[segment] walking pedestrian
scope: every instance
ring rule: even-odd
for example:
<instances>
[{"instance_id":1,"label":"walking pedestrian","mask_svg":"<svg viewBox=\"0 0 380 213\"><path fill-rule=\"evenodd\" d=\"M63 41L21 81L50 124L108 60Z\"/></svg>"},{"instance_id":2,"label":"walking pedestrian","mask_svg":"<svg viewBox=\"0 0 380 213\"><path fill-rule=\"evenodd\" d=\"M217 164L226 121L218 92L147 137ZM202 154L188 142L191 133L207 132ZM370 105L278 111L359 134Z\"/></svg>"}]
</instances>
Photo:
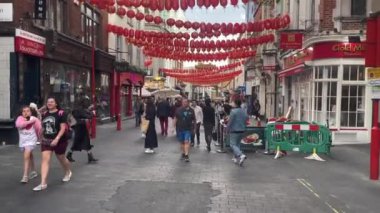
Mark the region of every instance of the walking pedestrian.
<instances>
[{"instance_id":1,"label":"walking pedestrian","mask_svg":"<svg viewBox=\"0 0 380 213\"><path fill-rule=\"evenodd\" d=\"M156 109L156 108L152 99L150 97L147 101L145 109L145 120L146 118L149 122L148 128L146 134L145 143L144 148L145 146L145 153L154 153L154 148L157 148L158 146L157 135L155 127Z\"/></svg>"},{"instance_id":2,"label":"walking pedestrian","mask_svg":"<svg viewBox=\"0 0 380 213\"><path fill-rule=\"evenodd\" d=\"M175 127L176 125L177 132L177 136L181 144L181 148L182 154L181 159L185 160L185 162L189 162L190 161L189 157L189 153L191 138L192 131L194 130L194 126L196 121L195 114L194 110L189 106L189 102L187 99L183 99L182 102L182 107L177 110L175 119L174 122Z\"/></svg>"},{"instance_id":3,"label":"walking pedestrian","mask_svg":"<svg viewBox=\"0 0 380 213\"><path fill-rule=\"evenodd\" d=\"M197 139L197 144L199 147L200 143L200 127L203 121L203 113L202 108L198 105L197 101L192 101L192 107L190 107L194 110L196 121L195 128L193 132L192 133L191 142L191 146L194 146L195 142L195 136Z\"/></svg>"},{"instance_id":4,"label":"walking pedestrian","mask_svg":"<svg viewBox=\"0 0 380 213\"><path fill-rule=\"evenodd\" d=\"M73 126L74 132L74 136L73 143L69 151L66 156L69 161L71 162L75 162L75 161L72 156L74 151L78 151L80 152L84 149L87 153L88 159L88 163L95 163L99 160L95 158L94 157L92 151L93 145L91 145L90 140L89 132L87 127L87 123L92 119L93 115L91 111L87 108L86 107L84 103L82 103L75 107L75 108L72 112L72 116L73 116L76 122Z\"/></svg>"},{"instance_id":5,"label":"walking pedestrian","mask_svg":"<svg viewBox=\"0 0 380 213\"><path fill-rule=\"evenodd\" d=\"M207 145L207 149L210 153L211 149L212 133L214 129L215 125L215 110L211 105L211 101L210 99L206 99L204 108L203 109L203 121L205 136L205 140Z\"/></svg>"},{"instance_id":6,"label":"walking pedestrian","mask_svg":"<svg viewBox=\"0 0 380 213\"><path fill-rule=\"evenodd\" d=\"M161 135L163 136L168 135L168 120L170 113L170 109L171 111L170 105L168 101L164 99L159 99L159 101L157 105L157 117L158 117L160 121L161 131Z\"/></svg>"},{"instance_id":7,"label":"walking pedestrian","mask_svg":"<svg viewBox=\"0 0 380 213\"><path fill-rule=\"evenodd\" d=\"M17 117L16 122L16 128L18 129L19 137L19 145L20 149L23 153L24 164L23 169L23 176L20 182L23 183L27 183L29 179L37 178L38 174L35 169L34 159L33 152L37 144L38 139L40 135L41 129L41 124L40 120L36 117L32 115L31 110L29 106L23 106L22 109L21 115Z\"/></svg>"},{"instance_id":8,"label":"walking pedestrian","mask_svg":"<svg viewBox=\"0 0 380 213\"><path fill-rule=\"evenodd\" d=\"M241 107L241 100L239 99L235 99L233 103L234 107L231 111L227 125L227 132L229 133L230 145L233 151L234 157L233 156L233 161L241 166L245 160L247 156L243 154L240 147L241 141L243 139L243 135L246 128L246 124L248 117L248 116Z\"/></svg>"},{"instance_id":9,"label":"walking pedestrian","mask_svg":"<svg viewBox=\"0 0 380 213\"><path fill-rule=\"evenodd\" d=\"M135 119L135 126L138 127L140 126L141 122L141 117L144 110L143 109L143 103L140 97L138 97L134 104L133 109L134 107Z\"/></svg>"},{"instance_id":10,"label":"walking pedestrian","mask_svg":"<svg viewBox=\"0 0 380 213\"><path fill-rule=\"evenodd\" d=\"M55 98L48 98L46 104L47 112L42 115L42 136L41 149L42 153L41 172L41 183L32 190L37 191L45 190L47 187L47 181L52 153L54 151L65 173L65 174L62 180L64 182L70 181L72 174L70 162L68 160L65 155L66 149L68 145L67 137L65 135L67 128L67 118L66 113L62 110L60 110L57 102Z\"/></svg>"}]
</instances>

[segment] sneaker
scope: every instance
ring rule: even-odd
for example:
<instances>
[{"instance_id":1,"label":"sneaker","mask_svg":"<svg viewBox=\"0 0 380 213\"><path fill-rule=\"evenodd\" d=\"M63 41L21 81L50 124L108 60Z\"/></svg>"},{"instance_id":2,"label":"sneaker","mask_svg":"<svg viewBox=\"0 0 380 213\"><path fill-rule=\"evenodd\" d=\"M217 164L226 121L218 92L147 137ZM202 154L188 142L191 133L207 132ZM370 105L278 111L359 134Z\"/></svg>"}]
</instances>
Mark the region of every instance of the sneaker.
<instances>
[{"instance_id":1,"label":"sneaker","mask_svg":"<svg viewBox=\"0 0 380 213\"><path fill-rule=\"evenodd\" d=\"M154 149L149 149L149 153L153 154L154 153L155 153Z\"/></svg>"},{"instance_id":2,"label":"sneaker","mask_svg":"<svg viewBox=\"0 0 380 213\"><path fill-rule=\"evenodd\" d=\"M181 158L179 159L184 160L185 158L185 154L183 152L181 155Z\"/></svg>"},{"instance_id":3,"label":"sneaker","mask_svg":"<svg viewBox=\"0 0 380 213\"><path fill-rule=\"evenodd\" d=\"M44 185L41 184L39 185L34 188L33 187L33 191L41 191L47 189L47 185L46 184Z\"/></svg>"},{"instance_id":4,"label":"sneaker","mask_svg":"<svg viewBox=\"0 0 380 213\"><path fill-rule=\"evenodd\" d=\"M187 155L186 154L184 158L185 162L190 162L189 156Z\"/></svg>"},{"instance_id":5,"label":"sneaker","mask_svg":"<svg viewBox=\"0 0 380 213\"><path fill-rule=\"evenodd\" d=\"M151 150L147 148L146 150L145 148L145 153L149 153L147 154L151 153Z\"/></svg>"},{"instance_id":6,"label":"sneaker","mask_svg":"<svg viewBox=\"0 0 380 213\"><path fill-rule=\"evenodd\" d=\"M237 158L233 157L232 160L236 165L238 162L239 162Z\"/></svg>"},{"instance_id":7,"label":"sneaker","mask_svg":"<svg viewBox=\"0 0 380 213\"><path fill-rule=\"evenodd\" d=\"M64 182L69 182L70 181L72 176L72 172L70 170L69 174L66 174L62 180Z\"/></svg>"},{"instance_id":8,"label":"sneaker","mask_svg":"<svg viewBox=\"0 0 380 213\"><path fill-rule=\"evenodd\" d=\"M39 174L35 171L32 171L29 175L29 179L33 179L37 177L38 175Z\"/></svg>"},{"instance_id":9,"label":"sneaker","mask_svg":"<svg viewBox=\"0 0 380 213\"><path fill-rule=\"evenodd\" d=\"M239 165L242 166L247 157L245 156L247 155L242 154L240 157Z\"/></svg>"},{"instance_id":10,"label":"sneaker","mask_svg":"<svg viewBox=\"0 0 380 213\"><path fill-rule=\"evenodd\" d=\"M210 152L211 151L211 147L209 146L207 146L207 151Z\"/></svg>"},{"instance_id":11,"label":"sneaker","mask_svg":"<svg viewBox=\"0 0 380 213\"><path fill-rule=\"evenodd\" d=\"M27 183L28 183L28 176L23 176L20 182L24 184Z\"/></svg>"},{"instance_id":12,"label":"sneaker","mask_svg":"<svg viewBox=\"0 0 380 213\"><path fill-rule=\"evenodd\" d=\"M194 147L194 143L191 143L191 147Z\"/></svg>"}]
</instances>

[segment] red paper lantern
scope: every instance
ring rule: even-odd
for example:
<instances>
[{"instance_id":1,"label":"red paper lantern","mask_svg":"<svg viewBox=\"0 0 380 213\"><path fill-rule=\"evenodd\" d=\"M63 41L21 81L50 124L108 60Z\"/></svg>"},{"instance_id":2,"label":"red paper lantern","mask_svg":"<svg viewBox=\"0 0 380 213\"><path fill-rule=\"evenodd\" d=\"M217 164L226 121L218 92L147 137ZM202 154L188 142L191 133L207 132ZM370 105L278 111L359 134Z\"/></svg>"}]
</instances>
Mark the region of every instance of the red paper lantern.
<instances>
[{"instance_id":1,"label":"red paper lantern","mask_svg":"<svg viewBox=\"0 0 380 213\"><path fill-rule=\"evenodd\" d=\"M184 23L184 28L189 29L193 26L192 25L191 22L187 21Z\"/></svg>"},{"instance_id":2,"label":"red paper lantern","mask_svg":"<svg viewBox=\"0 0 380 213\"><path fill-rule=\"evenodd\" d=\"M213 32L207 32L206 35L208 38L212 38L214 36Z\"/></svg>"},{"instance_id":3,"label":"red paper lantern","mask_svg":"<svg viewBox=\"0 0 380 213\"><path fill-rule=\"evenodd\" d=\"M155 18L154 16L154 23L157 24L157 25L162 23L163 21L161 17L160 16L156 16Z\"/></svg>"},{"instance_id":4,"label":"red paper lantern","mask_svg":"<svg viewBox=\"0 0 380 213\"><path fill-rule=\"evenodd\" d=\"M187 11L188 5L187 0L180 0L181 4L181 9L185 11L186 9Z\"/></svg>"},{"instance_id":5,"label":"red paper lantern","mask_svg":"<svg viewBox=\"0 0 380 213\"><path fill-rule=\"evenodd\" d=\"M116 1L117 5L121 6L125 5L125 0L118 0ZM111 6L113 6L112 4Z\"/></svg>"},{"instance_id":6,"label":"red paper lantern","mask_svg":"<svg viewBox=\"0 0 380 213\"><path fill-rule=\"evenodd\" d=\"M144 19L144 17L145 17L143 13L139 12L136 14L136 19L140 21Z\"/></svg>"},{"instance_id":7,"label":"red paper lantern","mask_svg":"<svg viewBox=\"0 0 380 213\"><path fill-rule=\"evenodd\" d=\"M246 4L250 1L248 0L242 0L243 3Z\"/></svg>"},{"instance_id":8,"label":"red paper lantern","mask_svg":"<svg viewBox=\"0 0 380 213\"><path fill-rule=\"evenodd\" d=\"M192 38L195 39L199 37L197 36L199 36L197 32L192 32L191 35Z\"/></svg>"},{"instance_id":9,"label":"red paper lantern","mask_svg":"<svg viewBox=\"0 0 380 213\"><path fill-rule=\"evenodd\" d=\"M232 23L228 23L226 29L226 33L228 34L232 34L233 33L233 29L234 27Z\"/></svg>"},{"instance_id":10,"label":"red paper lantern","mask_svg":"<svg viewBox=\"0 0 380 213\"><path fill-rule=\"evenodd\" d=\"M286 26L288 26L290 23L290 17L288 14L283 17L285 25Z\"/></svg>"},{"instance_id":11,"label":"red paper lantern","mask_svg":"<svg viewBox=\"0 0 380 213\"><path fill-rule=\"evenodd\" d=\"M115 4L115 0L108 0L105 2L107 6L113 6Z\"/></svg>"},{"instance_id":12,"label":"red paper lantern","mask_svg":"<svg viewBox=\"0 0 380 213\"><path fill-rule=\"evenodd\" d=\"M208 33L212 33L213 29L213 25L211 23L207 23L206 26L206 30Z\"/></svg>"},{"instance_id":13,"label":"red paper lantern","mask_svg":"<svg viewBox=\"0 0 380 213\"><path fill-rule=\"evenodd\" d=\"M141 1L139 0L133 0L133 6L136 7L136 8L141 6Z\"/></svg>"},{"instance_id":14,"label":"red paper lantern","mask_svg":"<svg viewBox=\"0 0 380 213\"><path fill-rule=\"evenodd\" d=\"M233 29L232 33L235 34L236 34L240 33L241 29L241 28L239 23L235 23Z\"/></svg>"},{"instance_id":15,"label":"red paper lantern","mask_svg":"<svg viewBox=\"0 0 380 213\"><path fill-rule=\"evenodd\" d=\"M127 7L132 7L133 5L133 4L132 0L124 0L124 5Z\"/></svg>"},{"instance_id":16,"label":"red paper lantern","mask_svg":"<svg viewBox=\"0 0 380 213\"><path fill-rule=\"evenodd\" d=\"M212 25L212 27L214 31L218 31L221 27L222 26L218 23L216 23Z\"/></svg>"},{"instance_id":17,"label":"red paper lantern","mask_svg":"<svg viewBox=\"0 0 380 213\"><path fill-rule=\"evenodd\" d=\"M183 37L188 40L190 39L190 34L188 33L184 33Z\"/></svg>"},{"instance_id":18,"label":"red paper lantern","mask_svg":"<svg viewBox=\"0 0 380 213\"><path fill-rule=\"evenodd\" d=\"M247 31L249 32L253 32L254 28L254 24L251 22L249 22L247 27Z\"/></svg>"},{"instance_id":19,"label":"red paper lantern","mask_svg":"<svg viewBox=\"0 0 380 213\"><path fill-rule=\"evenodd\" d=\"M101 0L90 0L90 4L92 5L96 5L100 3L98 2Z\"/></svg>"},{"instance_id":20,"label":"red paper lantern","mask_svg":"<svg viewBox=\"0 0 380 213\"><path fill-rule=\"evenodd\" d=\"M206 34L202 32L200 34L199 32L199 37L203 39L204 38L206 37Z\"/></svg>"},{"instance_id":21,"label":"red paper lantern","mask_svg":"<svg viewBox=\"0 0 380 213\"><path fill-rule=\"evenodd\" d=\"M158 10L161 11L163 11L165 8L165 0L156 0L158 1L158 5L156 6L158 6Z\"/></svg>"},{"instance_id":22,"label":"red paper lantern","mask_svg":"<svg viewBox=\"0 0 380 213\"><path fill-rule=\"evenodd\" d=\"M195 4L195 0L186 0L188 1L188 5L191 9L192 8L194 7L196 3Z\"/></svg>"},{"instance_id":23,"label":"red paper lantern","mask_svg":"<svg viewBox=\"0 0 380 213\"><path fill-rule=\"evenodd\" d=\"M136 14L135 13L133 10L128 10L127 13L126 12L128 18L134 18Z\"/></svg>"},{"instance_id":24,"label":"red paper lantern","mask_svg":"<svg viewBox=\"0 0 380 213\"><path fill-rule=\"evenodd\" d=\"M200 25L200 31L202 32L206 32L206 24L203 22L201 22Z\"/></svg>"},{"instance_id":25,"label":"red paper lantern","mask_svg":"<svg viewBox=\"0 0 380 213\"><path fill-rule=\"evenodd\" d=\"M204 0L197 0L197 3L198 7L203 7L204 5Z\"/></svg>"},{"instance_id":26,"label":"red paper lantern","mask_svg":"<svg viewBox=\"0 0 380 213\"><path fill-rule=\"evenodd\" d=\"M247 24L245 23L241 23L240 26L240 33L245 33L247 30Z\"/></svg>"},{"instance_id":27,"label":"red paper lantern","mask_svg":"<svg viewBox=\"0 0 380 213\"><path fill-rule=\"evenodd\" d=\"M175 23L176 27L178 28L182 28L184 24L182 20L177 20Z\"/></svg>"},{"instance_id":28,"label":"red paper lantern","mask_svg":"<svg viewBox=\"0 0 380 213\"><path fill-rule=\"evenodd\" d=\"M169 11L170 10L172 9L172 1L170 0L166 0L165 3L165 9Z\"/></svg>"},{"instance_id":29,"label":"red paper lantern","mask_svg":"<svg viewBox=\"0 0 380 213\"><path fill-rule=\"evenodd\" d=\"M167 24L167 25L171 27L175 24L175 20L173 18L169 18L169 20L168 18L166 22Z\"/></svg>"},{"instance_id":30,"label":"red paper lantern","mask_svg":"<svg viewBox=\"0 0 380 213\"><path fill-rule=\"evenodd\" d=\"M219 31L214 31L214 33L213 33L215 37L217 37L221 36L221 32Z\"/></svg>"},{"instance_id":31,"label":"red paper lantern","mask_svg":"<svg viewBox=\"0 0 380 213\"><path fill-rule=\"evenodd\" d=\"M107 24L106 30L108 33L112 32L113 26L112 24Z\"/></svg>"},{"instance_id":32,"label":"red paper lantern","mask_svg":"<svg viewBox=\"0 0 380 213\"><path fill-rule=\"evenodd\" d=\"M236 6L237 6L238 2L238 0L231 0L231 5Z\"/></svg>"},{"instance_id":33,"label":"red paper lantern","mask_svg":"<svg viewBox=\"0 0 380 213\"><path fill-rule=\"evenodd\" d=\"M118 11L116 12L118 16L122 17L126 15L126 9L125 11L124 7L120 7L116 10Z\"/></svg>"},{"instance_id":34,"label":"red paper lantern","mask_svg":"<svg viewBox=\"0 0 380 213\"><path fill-rule=\"evenodd\" d=\"M211 5L215 8L219 5L219 0L209 0L211 1Z\"/></svg>"},{"instance_id":35,"label":"red paper lantern","mask_svg":"<svg viewBox=\"0 0 380 213\"><path fill-rule=\"evenodd\" d=\"M123 34L125 37L129 37L129 30L126 28L125 27Z\"/></svg>"},{"instance_id":36,"label":"red paper lantern","mask_svg":"<svg viewBox=\"0 0 380 213\"><path fill-rule=\"evenodd\" d=\"M227 6L228 2L228 0L220 0L220 5L225 8Z\"/></svg>"},{"instance_id":37,"label":"red paper lantern","mask_svg":"<svg viewBox=\"0 0 380 213\"><path fill-rule=\"evenodd\" d=\"M129 31L129 37L132 38L133 38L135 34L135 30L131 29Z\"/></svg>"},{"instance_id":38,"label":"red paper lantern","mask_svg":"<svg viewBox=\"0 0 380 213\"><path fill-rule=\"evenodd\" d=\"M101 10L102 10L106 9L108 5L107 6L107 2L101 1L97 4L97 7Z\"/></svg>"},{"instance_id":39,"label":"red paper lantern","mask_svg":"<svg viewBox=\"0 0 380 213\"><path fill-rule=\"evenodd\" d=\"M145 16L145 21L147 21L149 23L153 22L154 18L152 15L149 14Z\"/></svg>"},{"instance_id":40,"label":"red paper lantern","mask_svg":"<svg viewBox=\"0 0 380 213\"><path fill-rule=\"evenodd\" d=\"M158 1L156 0L151 0L150 7L149 8L153 11L157 10L158 8Z\"/></svg>"},{"instance_id":41,"label":"red paper lantern","mask_svg":"<svg viewBox=\"0 0 380 213\"><path fill-rule=\"evenodd\" d=\"M107 12L111 14L114 14L116 11L116 7L114 6L111 6L107 7Z\"/></svg>"},{"instance_id":42,"label":"red paper lantern","mask_svg":"<svg viewBox=\"0 0 380 213\"><path fill-rule=\"evenodd\" d=\"M117 27L117 35L123 35L124 31L125 30L121 27Z\"/></svg>"},{"instance_id":43,"label":"red paper lantern","mask_svg":"<svg viewBox=\"0 0 380 213\"><path fill-rule=\"evenodd\" d=\"M272 24L270 19L266 19L265 21L264 19L264 26L266 30L267 30L271 29L272 25Z\"/></svg>"},{"instance_id":44,"label":"red paper lantern","mask_svg":"<svg viewBox=\"0 0 380 213\"><path fill-rule=\"evenodd\" d=\"M197 22L193 22L192 24L192 28L195 30L198 30L200 26L201 25Z\"/></svg>"},{"instance_id":45,"label":"red paper lantern","mask_svg":"<svg viewBox=\"0 0 380 213\"><path fill-rule=\"evenodd\" d=\"M141 0L141 5L146 8L149 8L151 3L151 0Z\"/></svg>"},{"instance_id":46,"label":"red paper lantern","mask_svg":"<svg viewBox=\"0 0 380 213\"><path fill-rule=\"evenodd\" d=\"M211 6L211 0L204 0L204 5L207 9L208 8Z\"/></svg>"},{"instance_id":47,"label":"red paper lantern","mask_svg":"<svg viewBox=\"0 0 380 213\"><path fill-rule=\"evenodd\" d=\"M172 8L175 12L176 11L179 9L180 5L179 4L179 0L170 0L168 1L172 1Z\"/></svg>"}]
</instances>

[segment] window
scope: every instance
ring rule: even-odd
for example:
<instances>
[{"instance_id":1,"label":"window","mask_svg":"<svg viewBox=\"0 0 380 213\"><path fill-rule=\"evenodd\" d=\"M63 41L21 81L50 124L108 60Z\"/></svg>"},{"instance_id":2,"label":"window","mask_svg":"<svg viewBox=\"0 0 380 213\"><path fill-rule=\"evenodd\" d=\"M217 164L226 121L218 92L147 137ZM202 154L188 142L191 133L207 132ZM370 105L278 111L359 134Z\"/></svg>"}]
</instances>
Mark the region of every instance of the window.
<instances>
[{"instance_id":1,"label":"window","mask_svg":"<svg viewBox=\"0 0 380 213\"><path fill-rule=\"evenodd\" d=\"M57 1L57 5L56 22L56 28L58 32L64 32L65 28L64 30L65 10L65 2L63 0L59 0Z\"/></svg>"},{"instance_id":2,"label":"window","mask_svg":"<svg viewBox=\"0 0 380 213\"><path fill-rule=\"evenodd\" d=\"M366 0L351 0L351 15L356 16L365 16L366 14Z\"/></svg>"},{"instance_id":3,"label":"window","mask_svg":"<svg viewBox=\"0 0 380 213\"><path fill-rule=\"evenodd\" d=\"M34 22L35 24L46 28L53 29L54 27L55 18L54 9L54 1L50 0L46 0L46 20L34 20Z\"/></svg>"},{"instance_id":4,"label":"window","mask_svg":"<svg viewBox=\"0 0 380 213\"><path fill-rule=\"evenodd\" d=\"M364 81L365 79L365 67L361 65L344 65L343 68L343 80L346 81Z\"/></svg>"},{"instance_id":5,"label":"window","mask_svg":"<svg viewBox=\"0 0 380 213\"><path fill-rule=\"evenodd\" d=\"M364 123L365 93L365 86L363 85L342 85L342 90L341 113L341 126L344 127L364 127Z\"/></svg>"},{"instance_id":6,"label":"window","mask_svg":"<svg viewBox=\"0 0 380 213\"><path fill-rule=\"evenodd\" d=\"M93 41L96 47L98 43L98 41L97 36L100 31L100 16L98 12L97 12L86 4L82 4L81 7L81 15L82 35L82 42L92 45Z\"/></svg>"}]
</instances>

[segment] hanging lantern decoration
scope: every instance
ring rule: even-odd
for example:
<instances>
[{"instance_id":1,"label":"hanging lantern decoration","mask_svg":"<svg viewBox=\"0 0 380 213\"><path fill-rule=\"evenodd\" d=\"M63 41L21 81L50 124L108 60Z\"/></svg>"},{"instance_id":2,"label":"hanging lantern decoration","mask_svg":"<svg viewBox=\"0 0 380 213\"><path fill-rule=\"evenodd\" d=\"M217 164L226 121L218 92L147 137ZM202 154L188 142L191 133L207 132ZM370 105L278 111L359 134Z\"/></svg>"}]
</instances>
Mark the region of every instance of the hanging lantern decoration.
<instances>
[{"instance_id":1,"label":"hanging lantern decoration","mask_svg":"<svg viewBox=\"0 0 380 213\"><path fill-rule=\"evenodd\" d=\"M199 36L197 32L192 32L191 35L192 38L195 39L199 37L197 36Z\"/></svg>"},{"instance_id":2,"label":"hanging lantern decoration","mask_svg":"<svg viewBox=\"0 0 380 213\"><path fill-rule=\"evenodd\" d=\"M193 8L194 7L196 3L195 4L195 0L186 0L188 1L188 5L192 10Z\"/></svg>"},{"instance_id":3,"label":"hanging lantern decoration","mask_svg":"<svg viewBox=\"0 0 380 213\"><path fill-rule=\"evenodd\" d=\"M158 9L159 11L163 11L165 8L165 0L157 0L158 4Z\"/></svg>"},{"instance_id":4,"label":"hanging lantern decoration","mask_svg":"<svg viewBox=\"0 0 380 213\"><path fill-rule=\"evenodd\" d=\"M127 7L132 7L133 5L133 0L124 0L124 5Z\"/></svg>"},{"instance_id":5,"label":"hanging lantern decoration","mask_svg":"<svg viewBox=\"0 0 380 213\"><path fill-rule=\"evenodd\" d=\"M145 16L145 21L149 23L153 22L154 18L152 15L149 14Z\"/></svg>"},{"instance_id":6,"label":"hanging lantern decoration","mask_svg":"<svg viewBox=\"0 0 380 213\"><path fill-rule=\"evenodd\" d=\"M180 0L181 5L180 5L182 10L185 10L183 11L187 10L188 6L188 4L187 0Z\"/></svg>"},{"instance_id":7,"label":"hanging lantern decoration","mask_svg":"<svg viewBox=\"0 0 380 213\"><path fill-rule=\"evenodd\" d=\"M203 22L201 22L200 25L200 31L202 32L206 32L206 24Z\"/></svg>"},{"instance_id":8,"label":"hanging lantern decoration","mask_svg":"<svg viewBox=\"0 0 380 213\"><path fill-rule=\"evenodd\" d=\"M171 27L175 25L175 20L173 18L169 18L169 20L168 18L166 22L167 24L167 25Z\"/></svg>"},{"instance_id":9,"label":"hanging lantern decoration","mask_svg":"<svg viewBox=\"0 0 380 213\"><path fill-rule=\"evenodd\" d=\"M133 6L137 8L141 6L141 0L133 0Z\"/></svg>"},{"instance_id":10,"label":"hanging lantern decoration","mask_svg":"<svg viewBox=\"0 0 380 213\"><path fill-rule=\"evenodd\" d=\"M238 4L238 0L231 0L231 5L235 6L235 8Z\"/></svg>"},{"instance_id":11,"label":"hanging lantern decoration","mask_svg":"<svg viewBox=\"0 0 380 213\"><path fill-rule=\"evenodd\" d=\"M107 33L113 32L113 26L115 25L108 24L107 25L106 29Z\"/></svg>"},{"instance_id":12,"label":"hanging lantern decoration","mask_svg":"<svg viewBox=\"0 0 380 213\"><path fill-rule=\"evenodd\" d=\"M108 6L107 8L107 12L111 14L114 14L116 11L116 7L114 6Z\"/></svg>"},{"instance_id":13,"label":"hanging lantern decoration","mask_svg":"<svg viewBox=\"0 0 380 213\"><path fill-rule=\"evenodd\" d=\"M146 8L149 8L151 3L151 0L141 0L141 5Z\"/></svg>"},{"instance_id":14,"label":"hanging lantern decoration","mask_svg":"<svg viewBox=\"0 0 380 213\"><path fill-rule=\"evenodd\" d=\"M184 28L186 29L190 29L192 26L191 22L190 21L186 21L184 24Z\"/></svg>"},{"instance_id":15,"label":"hanging lantern decoration","mask_svg":"<svg viewBox=\"0 0 380 213\"><path fill-rule=\"evenodd\" d=\"M126 12L128 18L134 18L136 16L135 11L131 10L128 10L127 13Z\"/></svg>"},{"instance_id":16,"label":"hanging lantern decoration","mask_svg":"<svg viewBox=\"0 0 380 213\"><path fill-rule=\"evenodd\" d=\"M156 11L158 8L158 1L156 0L151 0L150 5L150 7L149 7L152 11Z\"/></svg>"},{"instance_id":17,"label":"hanging lantern decoration","mask_svg":"<svg viewBox=\"0 0 380 213\"><path fill-rule=\"evenodd\" d=\"M192 24L192 28L195 30L198 30L200 26L201 25L197 22L193 22Z\"/></svg>"},{"instance_id":18,"label":"hanging lantern decoration","mask_svg":"<svg viewBox=\"0 0 380 213\"><path fill-rule=\"evenodd\" d=\"M145 15L143 13L139 12L136 14L136 19L140 21L144 19Z\"/></svg>"},{"instance_id":19,"label":"hanging lantern decoration","mask_svg":"<svg viewBox=\"0 0 380 213\"><path fill-rule=\"evenodd\" d=\"M172 1L172 9L175 11L179 10L180 4L179 5L179 0L170 0L168 1Z\"/></svg>"},{"instance_id":20,"label":"hanging lantern decoration","mask_svg":"<svg viewBox=\"0 0 380 213\"><path fill-rule=\"evenodd\" d=\"M178 28L182 28L184 24L182 20L178 20L175 22L175 26Z\"/></svg>"},{"instance_id":21,"label":"hanging lantern decoration","mask_svg":"<svg viewBox=\"0 0 380 213\"><path fill-rule=\"evenodd\" d=\"M107 8L108 6L108 2L104 1L99 1L97 5L97 7L101 10L103 10Z\"/></svg>"},{"instance_id":22,"label":"hanging lantern decoration","mask_svg":"<svg viewBox=\"0 0 380 213\"><path fill-rule=\"evenodd\" d=\"M212 25L212 29L215 31L216 31L220 30L221 26L219 23L215 23Z\"/></svg>"},{"instance_id":23,"label":"hanging lantern decoration","mask_svg":"<svg viewBox=\"0 0 380 213\"><path fill-rule=\"evenodd\" d=\"M250 1L248 0L242 0L243 3L246 4Z\"/></svg>"},{"instance_id":24,"label":"hanging lantern decoration","mask_svg":"<svg viewBox=\"0 0 380 213\"><path fill-rule=\"evenodd\" d=\"M113 6L115 4L115 0L108 0L104 3L108 6Z\"/></svg>"},{"instance_id":25,"label":"hanging lantern decoration","mask_svg":"<svg viewBox=\"0 0 380 213\"><path fill-rule=\"evenodd\" d=\"M116 12L118 16L123 17L126 15L126 11L125 8L121 7L120 6L117 10L117 12Z\"/></svg>"},{"instance_id":26,"label":"hanging lantern decoration","mask_svg":"<svg viewBox=\"0 0 380 213\"><path fill-rule=\"evenodd\" d=\"M125 0L117 0L116 3L117 5L121 6L125 5L125 1L124 3ZM109 6L114 6L112 5L111 5Z\"/></svg>"},{"instance_id":27,"label":"hanging lantern decoration","mask_svg":"<svg viewBox=\"0 0 380 213\"><path fill-rule=\"evenodd\" d=\"M213 25L211 23L207 23L206 26L206 30L208 33L212 33L213 29Z\"/></svg>"},{"instance_id":28,"label":"hanging lantern decoration","mask_svg":"<svg viewBox=\"0 0 380 213\"><path fill-rule=\"evenodd\" d=\"M98 5L99 4L99 0L90 0L90 4L93 5Z\"/></svg>"},{"instance_id":29,"label":"hanging lantern decoration","mask_svg":"<svg viewBox=\"0 0 380 213\"><path fill-rule=\"evenodd\" d=\"M168 11L172 9L172 1L170 0L165 0L165 9Z\"/></svg>"},{"instance_id":30,"label":"hanging lantern decoration","mask_svg":"<svg viewBox=\"0 0 380 213\"><path fill-rule=\"evenodd\" d=\"M163 21L161 17L160 16L156 16L155 18L154 16L154 23L158 25L162 23Z\"/></svg>"},{"instance_id":31,"label":"hanging lantern decoration","mask_svg":"<svg viewBox=\"0 0 380 213\"><path fill-rule=\"evenodd\" d=\"M204 6L204 1L206 0L197 0L197 4L199 8L200 6L200 8Z\"/></svg>"},{"instance_id":32,"label":"hanging lantern decoration","mask_svg":"<svg viewBox=\"0 0 380 213\"><path fill-rule=\"evenodd\" d=\"M204 6L208 9L211 5L211 0L204 0Z\"/></svg>"},{"instance_id":33,"label":"hanging lantern decoration","mask_svg":"<svg viewBox=\"0 0 380 213\"><path fill-rule=\"evenodd\" d=\"M212 7L215 8L219 5L219 0L210 0L211 2Z\"/></svg>"}]
</instances>

